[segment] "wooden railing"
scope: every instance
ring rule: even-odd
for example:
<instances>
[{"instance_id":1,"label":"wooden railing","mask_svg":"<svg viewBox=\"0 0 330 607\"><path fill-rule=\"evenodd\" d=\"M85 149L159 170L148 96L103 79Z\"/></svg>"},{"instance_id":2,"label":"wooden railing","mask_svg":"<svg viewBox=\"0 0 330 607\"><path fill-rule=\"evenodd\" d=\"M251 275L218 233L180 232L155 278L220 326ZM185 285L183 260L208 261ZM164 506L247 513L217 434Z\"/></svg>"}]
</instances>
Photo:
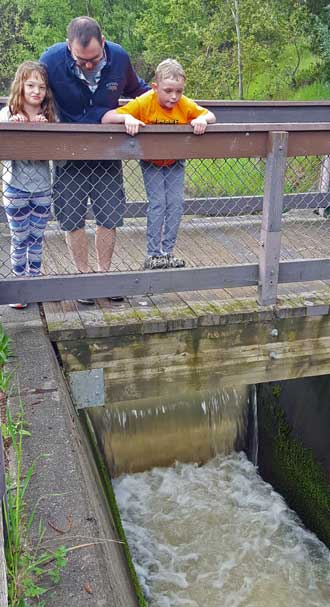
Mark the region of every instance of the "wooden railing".
<instances>
[{"instance_id":1,"label":"wooden railing","mask_svg":"<svg viewBox=\"0 0 330 607\"><path fill-rule=\"evenodd\" d=\"M280 262L281 224L283 205L285 168L288 157L322 155L330 155L330 123L280 123L218 124L210 126L203 137L194 137L190 126L147 126L137 137L128 137L121 126L80 125L68 124L0 124L0 160L103 159L212 158L264 158L266 162L259 263L214 267L204 267L146 272L119 272L107 274L87 274L7 279L0 281L0 304L16 301L53 301L81 297L96 297L153 293L258 285L258 300L261 305L275 304L278 283L300 282L330 279L330 259L307 259Z\"/></svg>"},{"instance_id":2,"label":"wooden railing","mask_svg":"<svg viewBox=\"0 0 330 607\"><path fill-rule=\"evenodd\" d=\"M197 100L198 103L210 110L216 115L217 122L222 123L268 123L325 122L329 119L330 103L328 100L308 101L252 101L227 100L223 101L217 100ZM7 96L0 96L0 108L7 103ZM128 101L122 98L119 102L120 106Z\"/></svg>"}]
</instances>

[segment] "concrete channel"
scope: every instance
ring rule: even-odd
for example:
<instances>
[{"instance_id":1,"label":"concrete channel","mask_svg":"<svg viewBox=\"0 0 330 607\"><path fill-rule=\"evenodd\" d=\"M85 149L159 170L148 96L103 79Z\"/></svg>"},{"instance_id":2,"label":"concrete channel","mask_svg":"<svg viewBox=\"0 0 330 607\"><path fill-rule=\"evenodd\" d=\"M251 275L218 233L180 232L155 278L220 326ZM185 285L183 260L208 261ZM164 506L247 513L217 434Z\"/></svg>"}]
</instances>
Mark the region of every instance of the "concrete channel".
<instances>
[{"instance_id":1,"label":"concrete channel","mask_svg":"<svg viewBox=\"0 0 330 607\"><path fill-rule=\"evenodd\" d=\"M118 542L115 522L109 508L98 470L94 462L89 443L79 424L58 363L51 344L45 330L38 306L34 303L18 317L17 311L4 306L0 307L0 321L11 340L14 354L10 367L14 375L13 384L15 388L9 399L11 408L17 408L20 398L24 406L24 414L32 436L25 438L24 455L24 466L28 467L36 461L36 469L31 481L27 497L28 511L36 510L36 525L32 532L38 535L38 523L41 518L46 531L44 540L50 546L64 545L73 549L69 551L68 566L63 571L60 584L47 596L47 607L83 607L87 606L100 607L135 607L138 603L124 553L123 544Z\"/></svg>"}]
</instances>

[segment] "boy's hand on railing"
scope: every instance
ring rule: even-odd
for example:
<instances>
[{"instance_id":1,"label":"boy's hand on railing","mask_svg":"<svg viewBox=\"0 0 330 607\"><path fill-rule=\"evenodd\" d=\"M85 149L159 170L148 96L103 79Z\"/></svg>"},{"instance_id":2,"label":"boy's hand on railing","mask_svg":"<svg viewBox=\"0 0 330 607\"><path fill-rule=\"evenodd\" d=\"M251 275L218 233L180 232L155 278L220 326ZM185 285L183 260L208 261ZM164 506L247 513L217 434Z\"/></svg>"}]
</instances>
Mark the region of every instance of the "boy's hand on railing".
<instances>
[{"instance_id":1,"label":"boy's hand on railing","mask_svg":"<svg viewBox=\"0 0 330 607\"><path fill-rule=\"evenodd\" d=\"M127 134L131 135L132 136L138 134L140 126L145 126L145 123L137 119L130 115L126 115L125 118L125 122L124 122Z\"/></svg>"},{"instance_id":2,"label":"boy's hand on railing","mask_svg":"<svg viewBox=\"0 0 330 607\"><path fill-rule=\"evenodd\" d=\"M207 121L205 117L203 116L199 116L191 121L190 123L193 128L195 136L196 135L200 135L204 134L207 126Z\"/></svg>"}]
</instances>

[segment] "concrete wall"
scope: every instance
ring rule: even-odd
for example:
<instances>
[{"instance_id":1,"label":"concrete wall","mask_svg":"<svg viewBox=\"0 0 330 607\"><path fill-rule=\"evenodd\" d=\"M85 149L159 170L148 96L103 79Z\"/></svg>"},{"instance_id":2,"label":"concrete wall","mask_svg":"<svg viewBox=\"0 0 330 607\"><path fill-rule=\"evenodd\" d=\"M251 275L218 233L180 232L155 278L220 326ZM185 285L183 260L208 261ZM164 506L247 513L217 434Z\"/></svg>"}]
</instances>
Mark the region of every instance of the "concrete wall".
<instances>
[{"instance_id":1,"label":"concrete wall","mask_svg":"<svg viewBox=\"0 0 330 607\"><path fill-rule=\"evenodd\" d=\"M300 516L307 527L313 531L330 547L330 454L329 450L330 434L330 376L322 376L275 382L258 385L259 451L259 469L262 477L284 496L288 503Z\"/></svg>"}]
</instances>

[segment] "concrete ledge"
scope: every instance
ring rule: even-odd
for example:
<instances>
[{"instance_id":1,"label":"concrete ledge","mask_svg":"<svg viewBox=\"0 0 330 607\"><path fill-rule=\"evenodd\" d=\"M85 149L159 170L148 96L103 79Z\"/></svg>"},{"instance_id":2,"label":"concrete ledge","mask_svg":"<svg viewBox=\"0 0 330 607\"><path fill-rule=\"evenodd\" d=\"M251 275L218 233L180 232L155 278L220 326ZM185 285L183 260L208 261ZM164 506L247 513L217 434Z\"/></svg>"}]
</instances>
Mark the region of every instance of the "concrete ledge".
<instances>
[{"instance_id":1,"label":"concrete ledge","mask_svg":"<svg viewBox=\"0 0 330 607\"><path fill-rule=\"evenodd\" d=\"M24 452L24 464L27 468L33 461L38 463L27 494L27 506L30 511L36 508L35 528L33 532L37 535L38 521L42 519L46 532L47 547L62 545L69 547L87 545L69 552L69 565L63 572L61 582L47 597L47 607L107 607L111 605L118 607L137 607L137 601L124 556L122 544L111 542L117 539L114 521L109 510L99 479L99 474L72 404L60 369L50 342L44 330L37 305L33 305L24 311L18 311L0 306L0 321L11 339L15 357L11 365L18 381L19 391L10 396L10 405L14 410L21 396L31 436L25 439Z\"/></svg>"}]
</instances>

